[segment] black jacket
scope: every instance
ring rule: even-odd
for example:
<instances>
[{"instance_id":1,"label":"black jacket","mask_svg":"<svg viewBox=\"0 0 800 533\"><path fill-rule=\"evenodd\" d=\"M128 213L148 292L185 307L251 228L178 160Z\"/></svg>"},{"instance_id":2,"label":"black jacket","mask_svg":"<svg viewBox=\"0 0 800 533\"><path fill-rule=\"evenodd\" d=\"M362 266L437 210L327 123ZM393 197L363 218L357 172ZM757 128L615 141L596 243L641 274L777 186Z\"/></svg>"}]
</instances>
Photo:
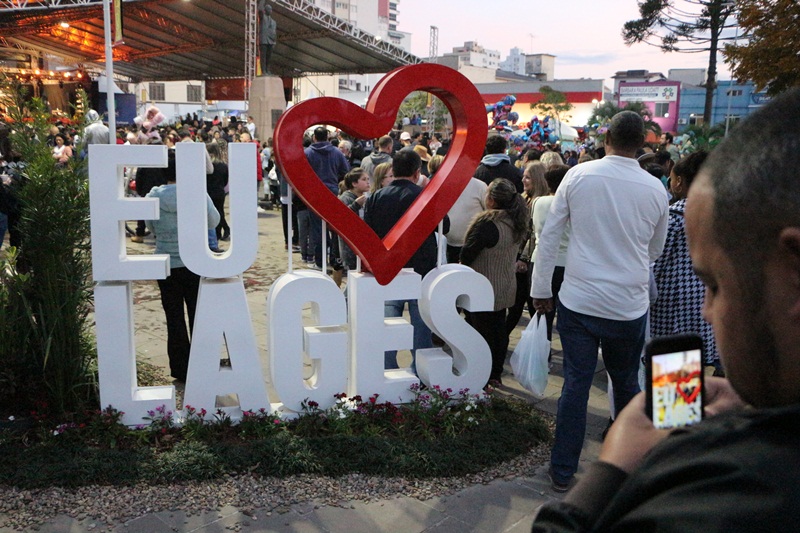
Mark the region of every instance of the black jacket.
<instances>
[{"instance_id":1,"label":"black jacket","mask_svg":"<svg viewBox=\"0 0 800 533\"><path fill-rule=\"evenodd\" d=\"M365 205L364 220L375 232L382 240L399 220L422 191L423 189L408 179L397 179L370 196ZM423 276L437 266L437 242L435 233L431 233L405 266L412 268L417 273ZM449 231L449 219L445 216L444 232Z\"/></svg>"},{"instance_id":2,"label":"black jacket","mask_svg":"<svg viewBox=\"0 0 800 533\"><path fill-rule=\"evenodd\" d=\"M484 162L488 159L484 157L484 161L477 167L474 177L482 181L488 185L496 178L505 178L512 182L519 193L523 193L522 174L521 170L515 167L507 158L494 165L488 165Z\"/></svg>"},{"instance_id":3,"label":"black jacket","mask_svg":"<svg viewBox=\"0 0 800 533\"><path fill-rule=\"evenodd\" d=\"M576 531L637 531L700 531L704 532L797 531L796 511L800 506L800 405L779 408L742 411L738 413L717 416L687 429L677 430L650 452L640 467L629 476L609 464L600 462L592 464L573 497L575 504L559 502L544 505L532 527L533 533Z\"/></svg>"},{"instance_id":4,"label":"black jacket","mask_svg":"<svg viewBox=\"0 0 800 533\"><path fill-rule=\"evenodd\" d=\"M207 185L207 193L212 198L219 198L225 196L225 187L228 183L229 176L228 165L223 162L217 162L213 163L214 172L206 175Z\"/></svg>"}]
</instances>

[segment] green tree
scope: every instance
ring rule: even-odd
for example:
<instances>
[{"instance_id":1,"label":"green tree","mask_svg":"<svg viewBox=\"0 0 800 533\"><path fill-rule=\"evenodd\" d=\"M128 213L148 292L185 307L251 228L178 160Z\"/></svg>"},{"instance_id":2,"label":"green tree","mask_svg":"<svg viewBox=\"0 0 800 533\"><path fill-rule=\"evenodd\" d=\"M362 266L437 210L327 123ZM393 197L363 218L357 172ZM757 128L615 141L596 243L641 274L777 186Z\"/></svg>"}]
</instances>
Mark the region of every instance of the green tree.
<instances>
[{"instance_id":1,"label":"green tree","mask_svg":"<svg viewBox=\"0 0 800 533\"><path fill-rule=\"evenodd\" d=\"M611 118L620 111L627 110L635 112L642 116L645 126L645 131L652 131L656 136L660 136L662 132L660 125L653 120L652 111L641 102L628 102L625 106L621 107L612 102L605 102L596 107L588 121L589 125L595 124L604 125L610 122Z\"/></svg>"},{"instance_id":2,"label":"green tree","mask_svg":"<svg viewBox=\"0 0 800 533\"><path fill-rule=\"evenodd\" d=\"M415 91L407 96L401 105L398 111L397 121L399 122L404 117L410 117L417 113L424 119L430 119L431 114L433 114L433 131L442 131L448 122L449 111L442 101L428 92L422 91Z\"/></svg>"},{"instance_id":3,"label":"green tree","mask_svg":"<svg viewBox=\"0 0 800 533\"><path fill-rule=\"evenodd\" d=\"M731 63L734 76L741 80L752 80L760 90L766 89L768 94L775 95L800 84L800 5L796 0L739 0L738 4L740 9L739 25L745 44L726 44L724 51L725 58Z\"/></svg>"},{"instance_id":4,"label":"green tree","mask_svg":"<svg viewBox=\"0 0 800 533\"><path fill-rule=\"evenodd\" d=\"M535 102L530 105L531 109L542 115L551 117L556 119L556 128L555 133L560 139L561 135L561 122L572 117L567 113L575 106L568 102L565 94L552 88L547 85L542 85L539 90L543 96L539 101Z\"/></svg>"},{"instance_id":5,"label":"green tree","mask_svg":"<svg viewBox=\"0 0 800 533\"><path fill-rule=\"evenodd\" d=\"M725 128L724 123L719 123L715 125L693 125L688 127L684 130L684 134L688 136L688 140L684 142L682 149L682 156L694 152L700 149L711 151L725 138Z\"/></svg>"},{"instance_id":6,"label":"green tree","mask_svg":"<svg viewBox=\"0 0 800 533\"><path fill-rule=\"evenodd\" d=\"M717 64L717 53L723 40L722 34L725 29L733 27L728 21L735 18L737 7L733 0L642 0L638 3L640 18L626 22L623 28L622 33L625 43L630 45L643 42L660 48L665 52L708 53L708 63L705 101L703 118L705 123L710 123L713 105L713 97L716 86Z\"/></svg>"}]
</instances>

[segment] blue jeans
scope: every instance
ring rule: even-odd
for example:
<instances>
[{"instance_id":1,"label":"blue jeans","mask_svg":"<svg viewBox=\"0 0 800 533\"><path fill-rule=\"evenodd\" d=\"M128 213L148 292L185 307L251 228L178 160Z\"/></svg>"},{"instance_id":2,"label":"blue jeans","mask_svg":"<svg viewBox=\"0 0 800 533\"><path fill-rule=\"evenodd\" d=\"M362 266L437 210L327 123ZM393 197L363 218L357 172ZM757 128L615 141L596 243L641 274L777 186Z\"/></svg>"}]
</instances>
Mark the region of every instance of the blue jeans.
<instances>
[{"instance_id":1,"label":"blue jeans","mask_svg":"<svg viewBox=\"0 0 800 533\"><path fill-rule=\"evenodd\" d=\"M297 233L298 243L300 247L301 257L304 262L308 262L314 259L314 250L310 240L311 222L311 213L308 209L298 210L297 215L298 224Z\"/></svg>"},{"instance_id":2,"label":"blue jeans","mask_svg":"<svg viewBox=\"0 0 800 533\"><path fill-rule=\"evenodd\" d=\"M309 229L309 237L311 249L313 251L315 264L321 268L323 255L324 252L322 248L322 220L312 211L308 208L308 214L310 222Z\"/></svg>"},{"instance_id":3,"label":"blue jeans","mask_svg":"<svg viewBox=\"0 0 800 533\"><path fill-rule=\"evenodd\" d=\"M617 412L623 408L640 391L638 383L638 367L645 336L646 314L636 320L620 321L600 318L574 312L559 303L557 312L559 318L558 325L563 351L564 365L563 369L564 383L558 405L555 439L551 455L551 465L553 476L557 482L568 482L576 472L585 435L588 399L597 363L598 348L602 346L602 354L605 367L611 378L614 391L614 400Z\"/></svg>"},{"instance_id":4,"label":"blue jeans","mask_svg":"<svg viewBox=\"0 0 800 533\"><path fill-rule=\"evenodd\" d=\"M3 243L4 239L8 226L8 216L4 213L0 212L0 248L2 248Z\"/></svg>"},{"instance_id":5,"label":"blue jeans","mask_svg":"<svg viewBox=\"0 0 800 533\"><path fill-rule=\"evenodd\" d=\"M416 375L416 349L433 348L432 337L432 332L424 322L420 314L417 300L390 300L385 302L385 317L401 317L406 303L408 303L410 322L414 329L413 340L411 371ZM395 369L399 368L397 361L397 351L387 351L385 354L385 369Z\"/></svg>"}]
</instances>

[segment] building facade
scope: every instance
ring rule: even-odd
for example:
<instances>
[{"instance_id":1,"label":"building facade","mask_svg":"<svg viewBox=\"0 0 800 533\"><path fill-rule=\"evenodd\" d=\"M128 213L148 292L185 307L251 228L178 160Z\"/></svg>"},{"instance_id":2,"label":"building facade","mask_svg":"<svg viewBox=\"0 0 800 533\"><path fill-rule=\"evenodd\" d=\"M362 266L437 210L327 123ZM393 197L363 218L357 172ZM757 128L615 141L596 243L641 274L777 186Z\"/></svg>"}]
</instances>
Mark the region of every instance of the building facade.
<instances>
[{"instance_id":1,"label":"building facade","mask_svg":"<svg viewBox=\"0 0 800 533\"><path fill-rule=\"evenodd\" d=\"M722 124L734 125L770 100L769 96L764 92L758 91L752 82L741 83L729 80L720 80L714 92L711 119L711 125ZM705 102L705 87L684 85L681 91L681 101L676 131L681 132L691 125L702 125Z\"/></svg>"},{"instance_id":2,"label":"building facade","mask_svg":"<svg viewBox=\"0 0 800 533\"><path fill-rule=\"evenodd\" d=\"M496 50L489 50L484 48L475 41L466 41L462 47L453 47L452 52L446 53L442 56L446 65L455 61L458 66L470 66L495 70L500 68L500 52Z\"/></svg>"}]
</instances>

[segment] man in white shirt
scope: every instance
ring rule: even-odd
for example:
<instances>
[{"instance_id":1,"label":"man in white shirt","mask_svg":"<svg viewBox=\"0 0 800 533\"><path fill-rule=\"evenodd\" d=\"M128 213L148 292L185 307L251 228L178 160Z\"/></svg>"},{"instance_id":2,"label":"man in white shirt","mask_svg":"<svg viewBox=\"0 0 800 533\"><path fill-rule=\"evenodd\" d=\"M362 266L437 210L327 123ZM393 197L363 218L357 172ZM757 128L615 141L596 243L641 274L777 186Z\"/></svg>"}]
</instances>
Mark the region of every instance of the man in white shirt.
<instances>
[{"instance_id":1,"label":"man in white shirt","mask_svg":"<svg viewBox=\"0 0 800 533\"><path fill-rule=\"evenodd\" d=\"M252 139L256 139L256 126L255 124L252 116L248 116L247 120L246 127Z\"/></svg>"},{"instance_id":2,"label":"man in white shirt","mask_svg":"<svg viewBox=\"0 0 800 533\"><path fill-rule=\"evenodd\" d=\"M615 409L620 411L639 390L637 376L639 358L643 347L649 298L648 293L649 267L661 254L666 237L668 216L667 194L661 183L639 167L634 155L644 142L644 125L641 117L634 112L624 111L613 117L605 142L606 158L576 166L566 175L556 194L539 242L531 292L535 309L543 313L552 309L551 280L563 231L568 221L571 226L564 281L558 298L558 327L564 356L564 384L558 406L555 440L551 456L550 475L554 490L562 492L567 490L577 469L585 434L587 403L597 360L598 347L602 346L604 363L613 383Z\"/></svg>"}]
</instances>

